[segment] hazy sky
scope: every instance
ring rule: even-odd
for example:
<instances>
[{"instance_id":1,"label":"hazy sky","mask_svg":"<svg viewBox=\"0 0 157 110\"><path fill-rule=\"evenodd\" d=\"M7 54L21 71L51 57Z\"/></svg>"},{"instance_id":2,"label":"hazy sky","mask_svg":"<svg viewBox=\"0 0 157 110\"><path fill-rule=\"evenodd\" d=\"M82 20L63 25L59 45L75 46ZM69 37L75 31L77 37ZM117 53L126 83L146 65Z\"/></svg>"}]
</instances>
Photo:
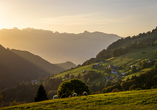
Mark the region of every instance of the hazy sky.
<instances>
[{"instance_id":1,"label":"hazy sky","mask_svg":"<svg viewBox=\"0 0 157 110\"><path fill-rule=\"evenodd\" d=\"M80 33L86 30L91 32L95 31L99 31L107 33L113 33L125 37L139 34L141 32L146 32L153 29L157 26L157 0L0 0L0 28L11 28L16 27L20 29L29 27L39 29L43 29L61 32L76 33Z\"/></svg>"}]
</instances>

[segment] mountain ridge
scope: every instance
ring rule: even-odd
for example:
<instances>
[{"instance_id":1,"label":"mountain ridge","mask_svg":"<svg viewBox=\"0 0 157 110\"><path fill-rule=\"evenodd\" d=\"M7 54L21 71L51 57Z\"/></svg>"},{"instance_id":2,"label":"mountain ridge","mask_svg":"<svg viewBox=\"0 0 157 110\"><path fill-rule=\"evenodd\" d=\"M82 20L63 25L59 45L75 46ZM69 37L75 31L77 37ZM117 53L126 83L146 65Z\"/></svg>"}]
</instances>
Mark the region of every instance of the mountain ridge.
<instances>
[{"instance_id":1,"label":"mountain ridge","mask_svg":"<svg viewBox=\"0 0 157 110\"><path fill-rule=\"evenodd\" d=\"M83 63L83 61L84 61L90 57L94 57L101 49L105 47L107 48L107 46L121 37L117 35L112 34L108 34L101 32L85 32L77 34L69 33L58 33L50 31L44 30L40 30L29 28L20 30L16 28L12 29L1 29L0 32L0 36L1 44L5 46L7 48L11 48L19 50L26 50L30 52L38 55L50 62L52 63L56 63L70 61L74 62L76 64ZM8 41L13 41L9 43Z\"/></svg>"},{"instance_id":2,"label":"mountain ridge","mask_svg":"<svg viewBox=\"0 0 157 110\"><path fill-rule=\"evenodd\" d=\"M73 67L77 66L73 63L69 61L64 63L57 64L53 64L49 62L37 55L32 54L31 52L19 50L13 49L11 49L12 52L25 59L41 68L46 71L50 73L51 74L57 73L63 71L72 67ZM69 62L71 65L68 65ZM63 65L65 66L62 66Z\"/></svg>"},{"instance_id":3,"label":"mountain ridge","mask_svg":"<svg viewBox=\"0 0 157 110\"><path fill-rule=\"evenodd\" d=\"M14 86L15 85L22 81L29 79L35 79L41 77L45 77L49 76L50 73L47 72L33 64L26 60L21 57L18 56L12 52L8 49L6 49L2 46L0 46L0 66L1 64L0 69L1 72L0 73L1 78L0 79L0 89L2 89Z\"/></svg>"}]
</instances>

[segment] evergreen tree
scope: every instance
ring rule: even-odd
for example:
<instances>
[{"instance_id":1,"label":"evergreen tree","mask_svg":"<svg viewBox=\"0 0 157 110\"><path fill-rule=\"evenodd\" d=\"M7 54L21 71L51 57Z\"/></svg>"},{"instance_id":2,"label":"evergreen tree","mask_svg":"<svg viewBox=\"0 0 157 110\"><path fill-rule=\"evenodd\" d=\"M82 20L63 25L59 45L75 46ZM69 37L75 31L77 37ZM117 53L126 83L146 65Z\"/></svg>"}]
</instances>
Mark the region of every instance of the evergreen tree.
<instances>
[{"instance_id":1,"label":"evergreen tree","mask_svg":"<svg viewBox=\"0 0 157 110\"><path fill-rule=\"evenodd\" d=\"M37 94L35 98L35 102L41 101L48 100L47 93L46 95L46 90L44 88L42 84L41 84L38 89Z\"/></svg>"}]
</instances>

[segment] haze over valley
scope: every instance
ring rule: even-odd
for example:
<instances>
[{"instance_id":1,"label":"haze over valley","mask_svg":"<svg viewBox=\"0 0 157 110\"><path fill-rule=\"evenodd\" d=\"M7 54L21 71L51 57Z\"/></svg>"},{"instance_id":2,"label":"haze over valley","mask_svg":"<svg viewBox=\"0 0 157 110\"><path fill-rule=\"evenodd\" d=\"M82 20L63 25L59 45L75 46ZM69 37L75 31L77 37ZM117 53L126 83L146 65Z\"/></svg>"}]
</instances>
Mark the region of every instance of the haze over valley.
<instances>
[{"instance_id":1,"label":"haze over valley","mask_svg":"<svg viewBox=\"0 0 157 110\"><path fill-rule=\"evenodd\" d=\"M97 53L103 49L104 49L110 44L120 38L120 36L113 34L107 34L100 32L92 32L84 31L83 33L77 34L61 33L43 30L39 30L31 28L28 28L20 30L16 28L12 29L1 29L0 32L0 42L4 47L12 49L24 50L40 56L44 59L54 64L55 63L62 63L68 61L70 61L76 64L81 64L86 60L91 57L95 57Z\"/></svg>"}]
</instances>

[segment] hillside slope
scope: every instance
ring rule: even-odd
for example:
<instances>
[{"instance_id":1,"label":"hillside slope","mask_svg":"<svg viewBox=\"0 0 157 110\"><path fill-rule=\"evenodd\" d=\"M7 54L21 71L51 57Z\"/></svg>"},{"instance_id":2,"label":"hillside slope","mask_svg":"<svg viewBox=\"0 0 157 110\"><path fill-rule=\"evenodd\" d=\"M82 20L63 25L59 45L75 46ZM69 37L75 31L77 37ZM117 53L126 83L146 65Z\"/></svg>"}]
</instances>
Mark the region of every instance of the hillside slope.
<instances>
[{"instance_id":1,"label":"hillside slope","mask_svg":"<svg viewBox=\"0 0 157 110\"><path fill-rule=\"evenodd\" d=\"M14 106L6 107L0 109L2 110L21 110L25 109L30 110L34 109L37 110L60 110L62 109L67 110L75 109L76 110L110 110L134 110L156 110L157 106L157 89L153 89L149 90L131 91L109 93L93 95L83 96L74 97L70 98L58 99L54 99L46 101L31 103Z\"/></svg>"},{"instance_id":2,"label":"hillside slope","mask_svg":"<svg viewBox=\"0 0 157 110\"><path fill-rule=\"evenodd\" d=\"M32 79L36 79L36 78L49 76L50 73L47 72L37 66L13 53L13 52L8 49L3 48L5 47L0 46L0 72L1 70L0 74L1 78L0 76L0 89L3 89L8 87L13 86L18 83L24 80Z\"/></svg>"},{"instance_id":3,"label":"hillside slope","mask_svg":"<svg viewBox=\"0 0 157 110\"><path fill-rule=\"evenodd\" d=\"M37 66L46 71L49 73L53 74L56 73L63 71L72 67L73 67L77 66L71 62L67 62L58 64L52 64L47 61L43 59L39 56L33 54L27 51L23 51L12 49L11 50L11 51L21 57Z\"/></svg>"},{"instance_id":4,"label":"hillside slope","mask_svg":"<svg viewBox=\"0 0 157 110\"><path fill-rule=\"evenodd\" d=\"M141 70L136 72L136 73L123 76L121 74L121 72L125 72L127 73L131 70L130 66L133 65L138 65L138 61L146 60L147 62L150 58L151 59L157 60L157 57L154 51L153 52L153 48L157 48L157 46L149 46L144 48L138 49L134 49L123 55L121 55L117 57L113 57L109 59L105 59L107 60L103 63L102 62L102 66L98 68L92 69L92 66L96 63L93 63L89 65L79 67L74 69L68 70L67 71L56 74L54 77L60 77L64 78L64 76L68 74L71 75L77 76L80 72L81 76L85 74L81 72L84 70L87 71L96 71L97 73L100 72L104 75L97 79L96 79L89 84L91 85L95 82L97 84L98 84L103 81L104 81L104 79L106 75L111 75L109 76L114 77L114 74L110 74L105 72L105 69L108 68L109 65L120 66L118 67L122 66L123 68L119 70L118 71L118 75L121 76L122 76L121 80L127 80L125 79L130 78L134 75L138 75L137 76L145 71L146 71L152 68L153 67L151 67L144 69ZM146 53L147 54L142 54L142 51L145 51ZM125 68L124 66L125 64Z\"/></svg>"},{"instance_id":5,"label":"hillside slope","mask_svg":"<svg viewBox=\"0 0 157 110\"><path fill-rule=\"evenodd\" d=\"M157 42L157 27L151 31L149 31L145 33L145 32L135 36L118 39L118 40L110 44L107 48L106 50L104 46L104 49L102 51L98 52L98 55L97 53L96 57L90 59L84 62L83 65L87 65L92 63L97 62L101 60L107 59L113 57L121 55L128 52L130 49L143 47L145 45L153 45L152 43L156 44Z\"/></svg>"},{"instance_id":6,"label":"hillside slope","mask_svg":"<svg viewBox=\"0 0 157 110\"><path fill-rule=\"evenodd\" d=\"M110 44L120 38L119 36L112 34L107 34L99 32L93 32L91 33L86 31L83 33L78 34L62 33L54 33L51 31L33 29L29 28L20 30L15 28L13 29L4 29L0 30L0 36L1 44L9 48L11 48L21 50L26 50L30 52L40 56L45 59L51 63L58 63L62 62L71 61L75 63L76 64L81 64L87 59L91 57L93 57L103 48L105 48ZM12 41L10 42L7 41Z\"/></svg>"}]
</instances>

